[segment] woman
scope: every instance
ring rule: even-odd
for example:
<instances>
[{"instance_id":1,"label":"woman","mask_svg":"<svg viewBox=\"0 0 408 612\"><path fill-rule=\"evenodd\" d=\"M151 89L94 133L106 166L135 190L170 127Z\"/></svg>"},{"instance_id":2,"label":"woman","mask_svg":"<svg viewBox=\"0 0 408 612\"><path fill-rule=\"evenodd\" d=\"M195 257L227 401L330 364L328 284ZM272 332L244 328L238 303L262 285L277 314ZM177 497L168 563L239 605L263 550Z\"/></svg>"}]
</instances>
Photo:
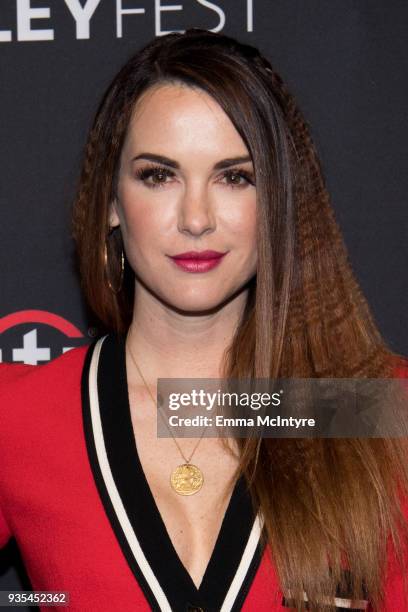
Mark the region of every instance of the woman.
<instances>
[{"instance_id":1,"label":"woman","mask_svg":"<svg viewBox=\"0 0 408 612\"><path fill-rule=\"evenodd\" d=\"M404 565L407 561L408 479L406 438L348 439L281 439L157 438L156 384L158 378L246 378L305 377L384 378L408 376L406 359L391 352L381 337L352 272L305 121L278 74L256 49L219 34L196 29L155 39L126 63L104 95L89 136L73 218L83 288L89 303L109 333L86 348L74 349L43 367L3 366L1 401L6 415L0 454L3 466L1 541L15 534L35 590L69 590L71 610L332 610L337 609L408 610L403 591ZM182 478L185 469L194 471L192 482Z\"/></svg>"}]
</instances>

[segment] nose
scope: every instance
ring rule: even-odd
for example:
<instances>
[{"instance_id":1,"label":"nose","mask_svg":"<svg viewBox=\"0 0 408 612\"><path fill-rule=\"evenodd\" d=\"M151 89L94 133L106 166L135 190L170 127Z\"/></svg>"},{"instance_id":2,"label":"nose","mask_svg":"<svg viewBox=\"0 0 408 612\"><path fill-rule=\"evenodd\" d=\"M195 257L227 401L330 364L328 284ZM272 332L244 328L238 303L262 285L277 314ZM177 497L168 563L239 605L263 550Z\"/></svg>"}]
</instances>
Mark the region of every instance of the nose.
<instances>
[{"instance_id":1,"label":"nose","mask_svg":"<svg viewBox=\"0 0 408 612\"><path fill-rule=\"evenodd\" d=\"M210 198L205 186L196 186L187 186L179 206L178 223L178 230L182 233L186 233L192 235L197 236L214 231L216 226L214 206Z\"/></svg>"}]
</instances>

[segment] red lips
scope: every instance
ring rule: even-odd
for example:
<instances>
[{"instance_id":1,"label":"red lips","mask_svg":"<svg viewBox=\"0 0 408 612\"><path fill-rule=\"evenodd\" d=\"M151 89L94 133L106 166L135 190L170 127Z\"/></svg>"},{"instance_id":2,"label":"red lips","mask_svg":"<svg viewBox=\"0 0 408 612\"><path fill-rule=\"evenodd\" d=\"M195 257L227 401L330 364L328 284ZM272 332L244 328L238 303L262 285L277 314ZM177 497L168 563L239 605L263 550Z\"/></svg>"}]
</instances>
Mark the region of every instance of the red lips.
<instances>
[{"instance_id":1,"label":"red lips","mask_svg":"<svg viewBox=\"0 0 408 612\"><path fill-rule=\"evenodd\" d=\"M186 252L171 256L171 258L177 266L185 271L195 273L208 271L220 264L220 263L227 252L224 253L212 250L200 251L202 252L194 251Z\"/></svg>"},{"instance_id":2,"label":"red lips","mask_svg":"<svg viewBox=\"0 0 408 612\"><path fill-rule=\"evenodd\" d=\"M197 251L191 251L171 256L173 259L190 260L208 260L220 257L226 253L219 252L212 250L206 250L201 252Z\"/></svg>"}]
</instances>

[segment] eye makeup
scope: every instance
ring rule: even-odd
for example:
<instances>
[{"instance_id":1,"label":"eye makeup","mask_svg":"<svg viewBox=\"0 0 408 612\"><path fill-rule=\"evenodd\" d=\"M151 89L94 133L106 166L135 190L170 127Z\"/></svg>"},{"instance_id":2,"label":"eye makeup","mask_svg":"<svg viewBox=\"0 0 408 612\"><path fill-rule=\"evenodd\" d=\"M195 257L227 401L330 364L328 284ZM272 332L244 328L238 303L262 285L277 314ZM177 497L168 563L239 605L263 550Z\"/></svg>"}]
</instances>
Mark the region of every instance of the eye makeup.
<instances>
[{"instance_id":1,"label":"eye makeup","mask_svg":"<svg viewBox=\"0 0 408 612\"><path fill-rule=\"evenodd\" d=\"M136 169L134 175L137 180L143 182L146 187L154 189L163 187L171 181L166 180L175 177L175 172L167 167L158 165L153 165L149 164L149 165ZM236 189L241 189L250 185L254 186L255 182L253 173L242 168L228 168L220 174L222 180L227 179L226 186ZM238 177L239 182L235 182Z\"/></svg>"}]
</instances>

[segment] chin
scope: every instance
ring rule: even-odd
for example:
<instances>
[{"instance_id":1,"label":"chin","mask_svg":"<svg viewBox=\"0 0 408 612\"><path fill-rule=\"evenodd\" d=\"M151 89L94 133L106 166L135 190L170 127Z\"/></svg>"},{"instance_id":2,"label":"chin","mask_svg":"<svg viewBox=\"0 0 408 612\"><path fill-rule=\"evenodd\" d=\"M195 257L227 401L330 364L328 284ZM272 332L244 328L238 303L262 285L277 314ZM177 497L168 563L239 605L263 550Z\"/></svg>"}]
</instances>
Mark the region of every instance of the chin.
<instances>
[{"instance_id":1,"label":"chin","mask_svg":"<svg viewBox=\"0 0 408 612\"><path fill-rule=\"evenodd\" d=\"M230 301L236 299L246 288L241 286L236 288L231 287L229 291L225 291L226 287L224 287L224 291L218 293L202 290L189 293L181 289L177 294L168 295L166 301L173 309L185 314L187 313L194 314L209 314L214 313L226 305Z\"/></svg>"},{"instance_id":2,"label":"chin","mask_svg":"<svg viewBox=\"0 0 408 612\"><path fill-rule=\"evenodd\" d=\"M225 300L210 299L204 296L200 298L195 296L190 299L186 298L186 296L182 296L182 299L172 300L168 302L174 309L184 313L197 314L209 313L215 311L222 306Z\"/></svg>"}]
</instances>

